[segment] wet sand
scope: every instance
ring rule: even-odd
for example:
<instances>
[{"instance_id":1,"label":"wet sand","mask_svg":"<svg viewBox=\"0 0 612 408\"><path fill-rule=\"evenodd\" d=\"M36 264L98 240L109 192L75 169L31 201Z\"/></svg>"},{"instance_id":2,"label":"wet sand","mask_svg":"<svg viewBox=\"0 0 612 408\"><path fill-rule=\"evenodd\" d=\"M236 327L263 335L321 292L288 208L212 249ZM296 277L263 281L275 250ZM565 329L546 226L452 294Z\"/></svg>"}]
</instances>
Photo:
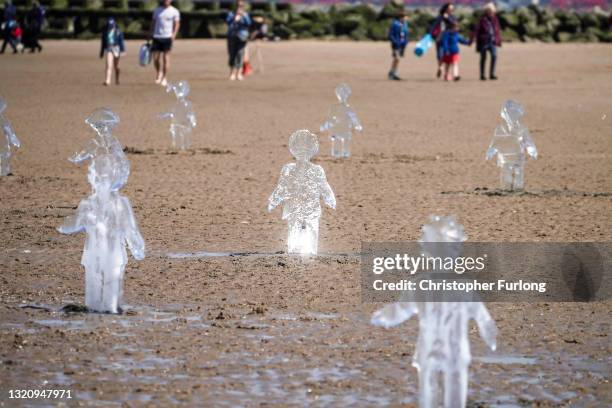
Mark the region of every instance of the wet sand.
<instances>
[{"instance_id":1,"label":"wet sand","mask_svg":"<svg viewBox=\"0 0 612 408\"><path fill-rule=\"evenodd\" d=\"M24 145L13 160L13 176L0 178L0 406L56 405L56 400L9 401L8 389L70 389L74 398L65 405L134 406L241 406L273 405L366 406L414 406L417 402L417 372L410 366L418 331L416 319L390 331L369 326L369 316L379 305L361 304L358 254L362 241L416 240L429 214L456 214L472 241L612 241L612 48L606 44L508 44L500 51L498 82L479 82L474 50L463 49L460 83L435 81L433 55L401 61L402 83L386 81L389 53L387 43L295 42L262 45L266 70L240 83L227 81L225 45L222 41L178 41L170 79L187 79L199 123L191 151L172 154L166 123L155 118L172 104L174 97L153 84L153 70L136 65L138 42L128 42L128 55L122 59L122 85L105 87L97 42L48 41L42 55L0 56L0 93L10 103L6 114ZM610 325L611 301L594 303L490 304L489 309L500 330L497 352L488 351L473 327L469 406L604 406L612 403L610 380ZM125 284L126 313L121 316L58 313L63 304L84 302L84 273L79 265L84 235L62 236L54 230L89 192L85 168L65 161L93 135L83 121L95 107L110 106L122 117L115 134L128 150L133 173L122 193L130 198L148 247L144 262L128 261ZM320 257L309 260L284 255L286 227L279 210L268 215L266 206L283 164L291 160L286 144L290 133L300 128L318 129L334 99L333 87L343 80L353 87L352 103L366 130L355 138L351 160L332 160L329 140L321 134L321 152L315 161L324 167L339 204L336 211L325 208L320 229ZM497 189L498 169L483 159L504 99L519 99L527 109L525 121L538 145L539 159L526 164L526 194L482 194L482 188Z\"/></svg>"}]
</instances>

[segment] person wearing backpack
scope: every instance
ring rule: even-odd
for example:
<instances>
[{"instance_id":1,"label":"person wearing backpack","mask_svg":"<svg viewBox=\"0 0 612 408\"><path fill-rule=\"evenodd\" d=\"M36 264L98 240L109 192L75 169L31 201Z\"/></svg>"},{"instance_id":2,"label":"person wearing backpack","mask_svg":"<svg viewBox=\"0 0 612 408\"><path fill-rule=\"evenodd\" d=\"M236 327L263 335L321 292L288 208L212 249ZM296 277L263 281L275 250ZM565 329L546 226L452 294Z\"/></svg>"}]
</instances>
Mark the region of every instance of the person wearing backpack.
<instances>
[{"instance_id":1,"label":"person wearing backpack","mask_svg":"<svg viewBox=\"0 0 612 408\"><path fill-rule=\"evenodd\" d=\"M439 79L442 75L442 67L444 63L443 59L444 55L442 47L442 38L443 34L452 24L456 22L456 18L453 16L454 6L452 3L446 3L440 7L439 14L429 28L428 32L435 41L436 45L437 59L438 66L436 75Z\"/></svg>"},{"instance_id":2,"label":"person wearing backpack","mask_svg":"<svg viewBox=\"0 0 612 408\"><path fill-rule=\"evenodd\" d=\"M106 66L105 71L105 80L103 85L108 86L111 84L112 72L115 71L115 81L118 86L119 82L119 76L120 72L119 63L121 55L125 53L124 35L119 28L114 18L110 17L102 33L101 38L100 58L105 57L105 62Z\"/></svg>"}]
</instances>

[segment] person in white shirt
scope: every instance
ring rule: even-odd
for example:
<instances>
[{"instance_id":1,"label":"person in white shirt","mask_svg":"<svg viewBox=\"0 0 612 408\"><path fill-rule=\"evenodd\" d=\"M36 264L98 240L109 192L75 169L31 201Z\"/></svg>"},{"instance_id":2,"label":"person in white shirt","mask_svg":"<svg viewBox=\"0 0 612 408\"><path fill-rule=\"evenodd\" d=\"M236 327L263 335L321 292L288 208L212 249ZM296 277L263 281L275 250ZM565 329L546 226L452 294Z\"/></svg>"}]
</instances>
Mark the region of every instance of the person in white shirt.
<instances>
[{"instance_id":1,"label":"person in white shirt","mask_svg":"<svg viewBox=\"0 0 612 408\"><path fill-rule=\"evenodd\" d=\"M156 71L156 78L155 83L163 86L167 86L167 76L170 63L170 53L173 41L175 39L180 27L180 13L176 8L171 5L172 0L163 0L161 5L154 10L151 27L150 38L152 37L152 45L151 50L153 54L154 64Z\"/></svg>"}]
</instances>

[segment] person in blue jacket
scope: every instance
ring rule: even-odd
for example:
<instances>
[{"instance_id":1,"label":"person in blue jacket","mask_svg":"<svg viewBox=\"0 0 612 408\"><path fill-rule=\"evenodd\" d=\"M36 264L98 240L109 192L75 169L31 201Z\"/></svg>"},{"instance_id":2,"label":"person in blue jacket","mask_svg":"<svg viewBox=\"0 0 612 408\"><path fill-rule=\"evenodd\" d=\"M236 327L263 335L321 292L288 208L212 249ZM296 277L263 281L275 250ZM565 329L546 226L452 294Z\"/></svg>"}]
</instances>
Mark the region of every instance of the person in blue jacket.
<instances>
[{"instance_id":1,"label":"person in blue jacket","mask_svg":"<svg viewBox=\"0 0 612 408\"><path fill-rule=\"evenodd\" d=\"M227 40L227 45L229 57L230 76L229 80L242 80L243 76L242 72L245 50L250 34L251 19L245 8L245 4L243 0L238 0L236 6L236 11L228 14L226 21L228 25Z\"/></svg>"},{"instance_id":2,"label":"person in blue jacket","mask_svg":"<svg viewBox=\"0 0 612 408\"><path fill-rule=\"evenodd\" d=\"M466 45L470 45L471 44L470 40L465 39L459 32L459 26L457 22L453 22L447 30L442 34L441 45L443 56L443 60L445 68L445 80L447 81L451 80L451 69L454 81L460 81L459 70L460 52L459 47L459 43Z\"/></svg>"},{"instance_id":3,"label":"person in blue jacket","mask_svg":"<svg viewBox=\"0 0 612 408\"><path fill-rule=\"evenodd\" d=\"M403 58L408 41L409 30L408 26L406 13L402 10L396 16L393 20L389 29L389 33L388 37L391 44L392 54L392 59L391 68L388 74L388 80L402 80L397 74L400 58Z\"/></svg>"},{"instance_id":4,"label":"person in blue jacket","mask_svg":"<svg viewBox=\"0 0 612 408\"><path fill-rule=\"evenodd\" d=\"M120 56L125 53L124 35L119 28L114 18L110 17L102 33L101 38L100 58L106 57L105 60L106 64L105 75L105 80L103 85L107 86L111 84L112 72L114 68L115 74L115 81L118 86L119 82L119 75L120 71L119 64Z\"/></svg>"}]
</instances>

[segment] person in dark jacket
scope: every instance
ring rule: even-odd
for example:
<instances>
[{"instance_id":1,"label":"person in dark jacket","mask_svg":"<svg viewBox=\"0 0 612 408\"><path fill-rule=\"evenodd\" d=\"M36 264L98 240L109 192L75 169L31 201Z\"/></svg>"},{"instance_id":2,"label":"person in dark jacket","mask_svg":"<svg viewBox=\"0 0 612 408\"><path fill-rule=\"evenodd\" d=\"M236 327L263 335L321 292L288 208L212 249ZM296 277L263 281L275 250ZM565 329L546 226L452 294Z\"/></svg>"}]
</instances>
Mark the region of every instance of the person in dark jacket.
<instances>
[{"instance_id":1,"label":"person in dark jacket","mask_svg":"<svg viewBox=\"0 0 612 408\"><path fill-rule=\"evenodd\" d=\"M245 5L242 0L238 0L235 12L230 12L226 19L228 25L227 40L227 45L229 57L230 76L229 80L243 80L243 76L242 72L245 50L250 34L251 19L245 9Z\"/></svg>"},{"instance_id":2,"label":"person in dark jacket","mask_svg":"<svg viewBox=\"0 0 612 408\"><path fill-rule=\"evenodd\" d=\"M38 1L34 1L31 8L28 12L25 18L24 47L23 51L27 48L29 48L31 53L36 51L40 52L42 51L42 47L39 42L39 38L41 33L45 11Z\"/></svg>"},{"instance_id":3,"label":"person in dark jacket","mask_svg":"<svg viewBox=\"0 0 612 408\"><path fill-rule=\"evenodd\" d=\"M402 80L397 74L400 58L403 58L408 41L409 31L406 14L403 10L398 12L397 16L392 21L389 31L388 37L391 45L392 55L392 59L391 68L388 74L388 80Z\"/></svg>"},{"instance_id":4,"label":"person in dark jacket","mask_svg":"<svg viewBox=\"0 0 612 408\"><path fill-rule=\"evenodd\" d=\"M3 22L3 30L2 34L3 38L3 42L2 46L0 50L0 54L4 53L8 43L13 49L13 53L17 53L15 38L14 34L14 30L17 25L17 8L13 5L11 0L7 0L4 5Z\"/></svg>"},{"instance_id":5,"label":"person in dark jacket","mask_svg":"<svg viewBox=\"0 0 612 408\"><path fill-rule=\"evenodd\" d=\"M120 73L119 62L121 55L125 53L124 35L119 28L114 18L110 17L102 33L101 39L100 58L106 57L105 60L106 64L105 75L105 80L103 85L107 86L111 84L112 74L113 68L115 72L115 81L118 86L119 82L119 75Z\"/></svg>"},{"instance_id":6,"label":"person in dark jacket","mask_svg":"<svg viewBox=\"0 0 612 408\"><path fill-rule=\"evenodd\" d=\"M500 23L496 15L496 9L494 3L489 3L485 5L485 14L481 17L471 37L476 39L476 51L480 53L480 80L486 80L485 71L487 52L489 52L491 56L489 75L489 79L496 80L495 70L497 58L497 47L501 47L502 43Z\"/></svg>"},{"instance_id":7,"label":"person in dark jacket","mask_svg":"<svg viewBox=\"0 0 612 408\"><path fill-rule=\"evenodd\" d=\"M443 59L443 51L441 45L442 35L457 19L453 16L454 6L452 3L446 3L439 9L439 14L430 26L428 32L432 37L436 44L436 53L438 65L436 77L441 78Z\"/></svg>"}]
</instances>

